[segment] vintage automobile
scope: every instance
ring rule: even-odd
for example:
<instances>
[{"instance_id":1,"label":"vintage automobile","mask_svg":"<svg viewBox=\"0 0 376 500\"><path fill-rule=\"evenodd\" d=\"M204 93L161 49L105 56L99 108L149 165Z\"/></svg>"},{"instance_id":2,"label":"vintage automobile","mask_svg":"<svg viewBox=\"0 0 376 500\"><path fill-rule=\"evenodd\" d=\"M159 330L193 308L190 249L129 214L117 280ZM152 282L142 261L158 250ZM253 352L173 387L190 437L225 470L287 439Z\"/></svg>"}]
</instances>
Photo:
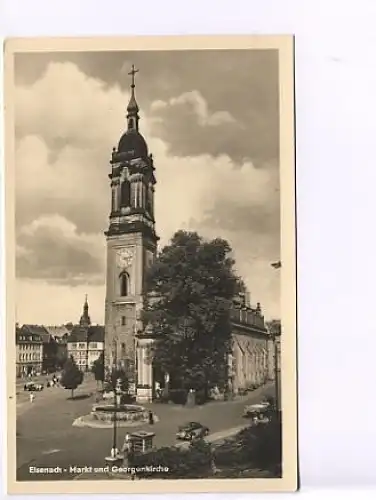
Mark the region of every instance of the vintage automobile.
<instances>
[{"instance_id":1,"label":"vintage automobile","mask_svg":"<svg viewBox=\"0 0 376 500\"><path fill-rule=\"evenodd\" d=\"M40 383L31 382L27 382L24 386L24 391L42 391L44 387L44 385Z\"/></svg>"},{"instance_id":2,"label":"vintage automobile","mask_svg":"<svg viewBox=\"0 0 376 500\"><path fill-rule=\"evenodd\" d=\"M267 413L270 406L268 402L261 402L261 403L249 405L245 406L243 413L243 417L250 418L254 418L259 420L263 420L267 417Z\"/></svg>"},{"instance_id":3,"label":"vintage automobile","mask_svg":"<svg viewBox=\"0 0 376 500\"><path fill-rule=\"evenodd\" d=\"M209 428L197 422L189 422L179 427L178 431L176 435L177 439L187 441L191 441L195 439L202 438L209 434Z\"/></svg>"}]
</instances>

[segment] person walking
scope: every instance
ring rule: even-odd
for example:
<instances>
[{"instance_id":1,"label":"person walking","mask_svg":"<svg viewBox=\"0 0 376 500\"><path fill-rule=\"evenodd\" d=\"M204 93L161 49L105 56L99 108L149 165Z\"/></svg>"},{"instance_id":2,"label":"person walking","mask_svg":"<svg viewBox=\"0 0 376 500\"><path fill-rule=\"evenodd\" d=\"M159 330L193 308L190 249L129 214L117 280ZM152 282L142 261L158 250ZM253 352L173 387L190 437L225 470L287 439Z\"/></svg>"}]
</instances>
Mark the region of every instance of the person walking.
<instances>
[{"instance_id":1,"label":"person walking","mask_svg":"<svg viewBox=\"0 0 376 500\"><path fill-rule=\"evenodd\" d=\"M30 403L33 403L35 396L33 392L31 392L29 398L30 396Z\"/></svg>"}]
</instances>

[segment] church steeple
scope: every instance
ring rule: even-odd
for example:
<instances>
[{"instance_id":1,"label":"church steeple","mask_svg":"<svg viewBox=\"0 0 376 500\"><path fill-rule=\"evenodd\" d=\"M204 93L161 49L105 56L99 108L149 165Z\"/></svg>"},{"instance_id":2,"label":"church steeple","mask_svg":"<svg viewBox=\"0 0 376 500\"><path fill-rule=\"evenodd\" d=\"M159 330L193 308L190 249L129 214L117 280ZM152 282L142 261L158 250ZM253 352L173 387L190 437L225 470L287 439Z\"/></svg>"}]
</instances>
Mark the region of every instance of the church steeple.
<instances>
[{"instance_id":1,"label":"church steeple","mask_svg":"<svg viewBox=\"0 0 376 500\"><path fill-rule=\"evenodd\" d=\"M87 295L85 295L85 300L83 308L83 314L81 315L80 322L79 321L80 326L87 327L91 325L91 320L89 314L89 307L87 297Z\"/></svg>"},{"instance_id":2,"label":"church steeple","mask_svg":"<svg viewBox=\"0 0 376 500\"><path fill-rule=\"evenodd\" d=\"M138 116L139 108L135 96L135 74L140 70L136 69L134 65L132 65L132 70L128 73L132 78L131 91L131 95L129 103L127 107L127 115L128 131L134 130L138 131L139 115Z\"/></svg>"}]
</instances>

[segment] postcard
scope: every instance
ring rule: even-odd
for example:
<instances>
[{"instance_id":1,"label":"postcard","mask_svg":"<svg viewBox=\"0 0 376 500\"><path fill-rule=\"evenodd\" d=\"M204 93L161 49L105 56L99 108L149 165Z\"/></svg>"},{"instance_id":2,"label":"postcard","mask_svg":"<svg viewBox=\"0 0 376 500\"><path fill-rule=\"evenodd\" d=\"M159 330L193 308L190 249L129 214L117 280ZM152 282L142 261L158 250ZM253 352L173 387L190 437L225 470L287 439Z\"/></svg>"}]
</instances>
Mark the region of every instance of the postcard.
<instances>
[{"instance_id":1,"label":"postcard","mask_svg":"<svg viewBox=\"0 0 376 500\"><path fill-rule=\"evenodd\" d=\"M294 40L292 36L259 36L215 36L104 38L8 39L5 46L6 204L8 435L8 490L12 493L153 493L295 491L298 485L297 416L294 90Z\"/></svg>"}]
</instances>

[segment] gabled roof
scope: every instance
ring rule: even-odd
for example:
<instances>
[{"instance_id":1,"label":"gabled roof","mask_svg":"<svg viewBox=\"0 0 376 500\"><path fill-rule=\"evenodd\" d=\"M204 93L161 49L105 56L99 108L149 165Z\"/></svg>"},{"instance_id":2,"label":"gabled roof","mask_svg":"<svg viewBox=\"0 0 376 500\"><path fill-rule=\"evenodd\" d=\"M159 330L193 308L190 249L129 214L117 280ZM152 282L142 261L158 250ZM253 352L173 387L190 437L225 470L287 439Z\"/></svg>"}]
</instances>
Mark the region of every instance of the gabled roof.
<instances>
[{"instance_id":1,"label":"gabled roof","mask_svg":"<svg viewBox=\"0 0 376 500\"><path fill-rule=\"evenodd\" d=\"M41 344L43 343L41 336L39 333L31 332L25 329L20 328L16 327L15 338L16 336L16 344L30 343L34 343Z\"/></svg>"},{"instance_id":2,"label":"gabled roof","mask_svg":"<svg viewBox=\"0 0 376 500\"><path fill-rule=\"evenodd\" d=\"M50 334L47 329L43 326L37 325L31 325L27 324L22 326L21 331L27 333L37 335L41 338L43 343L48 343L52 340L53 340Z\"/></svg>"},{"instance_id":3,"label":"gabled roof","mask_svg":"<svg viewBox=\"0 0 376 500\"><path fill-rule=\"evenodd\" d=\"M68 337L67 341L68 343L85 342L89 341L90 342L104 342L105 330L104 326L98 325L93 325L89 327L84 327L77 325L75 325L70 336Z\"/></svg>"}]
</instances>

